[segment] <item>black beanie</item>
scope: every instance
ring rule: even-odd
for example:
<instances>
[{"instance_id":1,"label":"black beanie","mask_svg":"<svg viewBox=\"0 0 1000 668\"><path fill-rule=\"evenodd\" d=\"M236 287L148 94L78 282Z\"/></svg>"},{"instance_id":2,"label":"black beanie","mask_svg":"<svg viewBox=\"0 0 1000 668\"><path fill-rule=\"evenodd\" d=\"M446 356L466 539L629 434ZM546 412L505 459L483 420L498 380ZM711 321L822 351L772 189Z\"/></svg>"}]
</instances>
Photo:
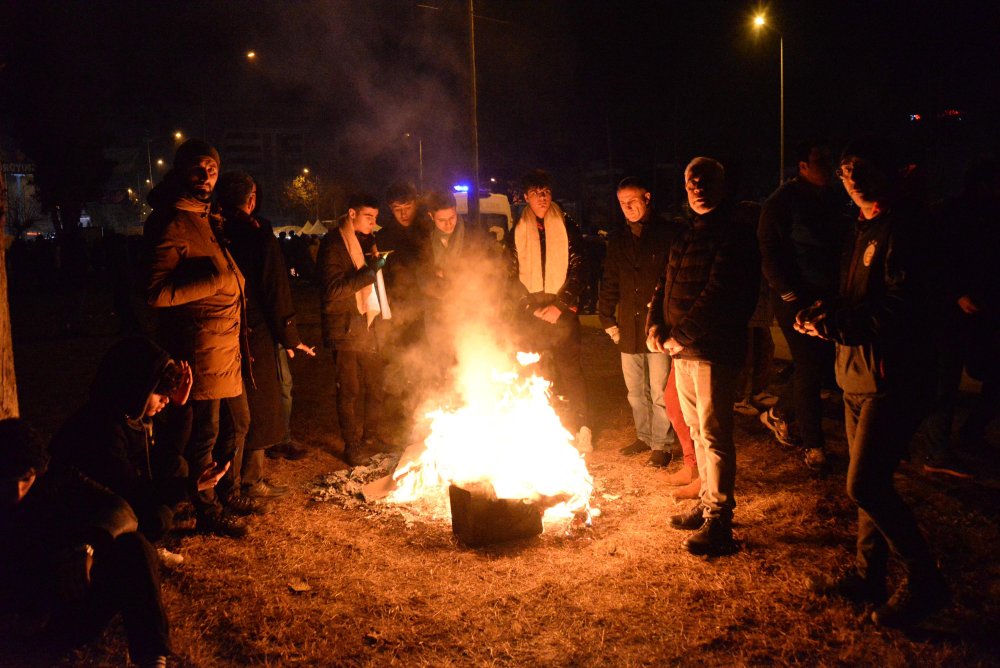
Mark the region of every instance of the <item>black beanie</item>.
<instances>
[{"instance_id":1,"label":"black beanie","mask_svg":"<svg viewBox=\"0 0 1000 668\"><path fill-rule=\"evenodd\" d=\"M183 174L193 166L197 165L203 157L208 157L214 160L221 170L221 162L219 154L217 150L205 141L198 139L192 138L180 145L176 151L173 163L173 171L178 174Z\"/></svg>"}]
</instances>

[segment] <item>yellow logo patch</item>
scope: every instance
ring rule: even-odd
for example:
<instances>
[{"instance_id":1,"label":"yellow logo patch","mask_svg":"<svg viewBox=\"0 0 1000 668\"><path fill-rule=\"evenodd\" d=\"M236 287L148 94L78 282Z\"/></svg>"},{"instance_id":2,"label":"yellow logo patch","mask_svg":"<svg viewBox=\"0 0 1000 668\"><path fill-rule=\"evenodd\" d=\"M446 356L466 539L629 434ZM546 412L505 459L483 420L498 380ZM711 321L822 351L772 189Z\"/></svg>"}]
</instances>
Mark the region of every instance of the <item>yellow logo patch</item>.
<instances>
[{"instance_id":1,"label":"yellow logo patch","mask_svg":"<svg viewBox=\"0 0 1000 668\"><path fill-rule=\"evenodd\" d=\"M863 258L863 263L865 267L869 267L873 259L876 249L877 245L877 241L872 240L868 245L864 253Z\"/></svg>"}]
</instances>

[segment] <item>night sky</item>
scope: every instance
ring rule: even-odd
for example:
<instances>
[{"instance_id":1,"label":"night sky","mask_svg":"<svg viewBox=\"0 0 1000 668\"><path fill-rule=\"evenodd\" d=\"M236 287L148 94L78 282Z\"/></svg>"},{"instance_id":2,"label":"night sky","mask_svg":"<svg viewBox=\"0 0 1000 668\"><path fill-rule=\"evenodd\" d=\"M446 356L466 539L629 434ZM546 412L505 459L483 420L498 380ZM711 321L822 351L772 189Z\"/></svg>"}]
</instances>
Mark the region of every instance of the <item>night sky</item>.
<instances>
[{"instance_id":1,"label":"night sky","mask_svg":"<svg viewBox=\"0 0 1000 668\"><path fill-rule=\"evenodd\" d=\"M327 176L368 184L378 193L395 176L412 176L416 149L404 133L423 139L427 181L440 186L470 174L468 25L465 2L449 0L350 0L323 2L50 2L4 0L0 14L0 133L27 149L38 132L113 147L140 145L147 134L166 143L174 129L216 140L224 130L245 127L298 128L307 136L307 161ZM553 171L559 188L573 191L588 168L608 166L639 173L657 163L684 162L697 153L718 157L729 166L744 196L762 197L776 184L778 167L778 33L751 29L755 4L714 0L655 2L572 2L565 0L478 0L476 29L481 177L509 179L536 165ZM786 2L768 5L768 19L785 38L786 143L811 135L828 136L837 148L850 136L872 131L894 133L928 168L938 189L952 188L962 164L975 153L997 148L1000 95L996 33L1000 11L996 2ZM946 108L962 111L961 120L936 118Z\"/></svg>"}]
</instances>

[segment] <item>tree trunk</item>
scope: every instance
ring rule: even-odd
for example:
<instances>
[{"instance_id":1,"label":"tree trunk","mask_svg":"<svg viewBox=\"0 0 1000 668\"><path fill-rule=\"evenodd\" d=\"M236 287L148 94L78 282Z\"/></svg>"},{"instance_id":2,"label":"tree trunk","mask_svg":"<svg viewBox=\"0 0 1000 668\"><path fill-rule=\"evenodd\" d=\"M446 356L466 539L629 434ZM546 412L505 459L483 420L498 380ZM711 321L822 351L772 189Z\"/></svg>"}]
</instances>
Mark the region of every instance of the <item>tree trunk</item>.
<instances>
[{"instance_id":1,"label":"tree trunk","mask_svg":"<svg viewBox=\"0 0 1000 668\"><path fill-rule=\"evenodd\" d=\"M7 196L5 179L0 168L0 420L19 416L13 354L12 337L5 261L7 247L6 226L6 214Z\"/></svg>"}]
</instances>

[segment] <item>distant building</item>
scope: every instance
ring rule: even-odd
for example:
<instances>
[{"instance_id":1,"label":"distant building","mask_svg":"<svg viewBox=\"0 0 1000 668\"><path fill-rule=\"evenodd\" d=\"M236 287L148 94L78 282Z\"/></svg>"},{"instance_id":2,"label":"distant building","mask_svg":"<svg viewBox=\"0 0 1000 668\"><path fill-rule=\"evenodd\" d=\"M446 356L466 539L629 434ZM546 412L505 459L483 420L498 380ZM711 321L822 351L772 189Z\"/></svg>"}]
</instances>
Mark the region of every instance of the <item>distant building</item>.
<instances>
[{"instance_id":1,"label":"distant building","mask_svg":"<svg viewBox=\"0 0 1000 668\"><path fill-rule=\"evenodd\" d=\"M304 151L304 134L299 130L268 128L225 130L219 149L223 171L243 170L252 175L258 185L258 206L264 215L273 220L282 217L281 192L287 182L301 174L306 162Z\"/></svg>"}]
</instances>

